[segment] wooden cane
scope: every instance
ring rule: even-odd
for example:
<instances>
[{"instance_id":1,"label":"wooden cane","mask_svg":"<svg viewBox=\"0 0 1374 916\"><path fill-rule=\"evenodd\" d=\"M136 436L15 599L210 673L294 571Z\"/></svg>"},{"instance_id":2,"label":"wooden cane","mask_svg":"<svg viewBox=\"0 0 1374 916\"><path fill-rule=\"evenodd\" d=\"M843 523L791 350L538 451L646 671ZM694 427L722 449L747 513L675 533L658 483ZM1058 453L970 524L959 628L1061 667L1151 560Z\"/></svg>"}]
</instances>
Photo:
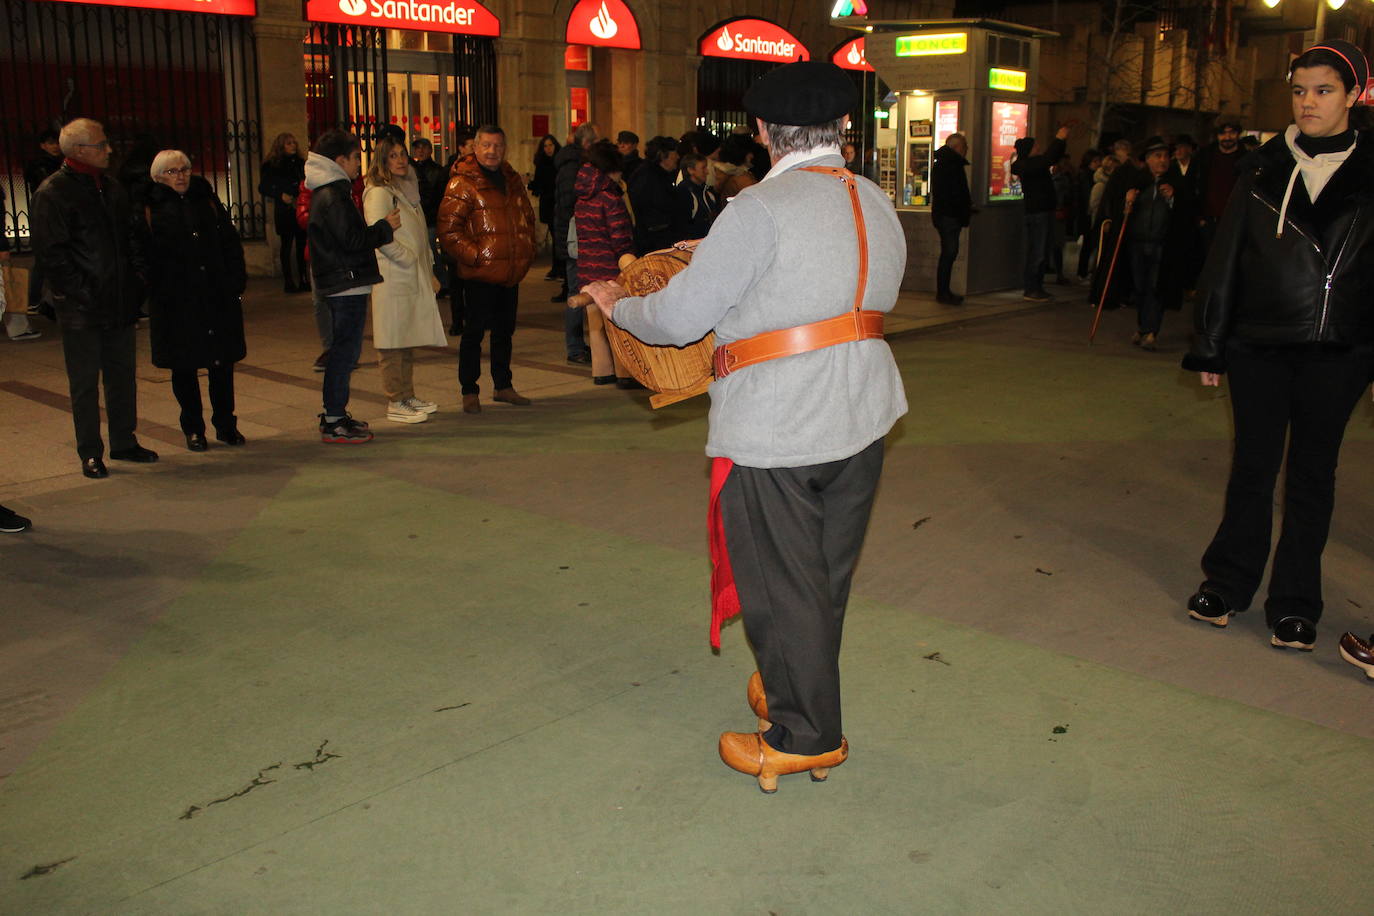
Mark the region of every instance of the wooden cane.
<instances>
[{"instance_id":1,"label":"wooden cane","mask_svg":"<svg viewBox=\"0 0 1374 916\"><path fill-rule=\"evenodd\" d=\"M1105 303L1110 290L1110 285L1127 227L1129 217L1132 211L1133 201L1127 201L1124 208L1121 226L1119 230L1113 252L1100 296L1095 315L1090 331L1089 341L1090 345L1094 342Z\"/></svg>"}]
</instances>

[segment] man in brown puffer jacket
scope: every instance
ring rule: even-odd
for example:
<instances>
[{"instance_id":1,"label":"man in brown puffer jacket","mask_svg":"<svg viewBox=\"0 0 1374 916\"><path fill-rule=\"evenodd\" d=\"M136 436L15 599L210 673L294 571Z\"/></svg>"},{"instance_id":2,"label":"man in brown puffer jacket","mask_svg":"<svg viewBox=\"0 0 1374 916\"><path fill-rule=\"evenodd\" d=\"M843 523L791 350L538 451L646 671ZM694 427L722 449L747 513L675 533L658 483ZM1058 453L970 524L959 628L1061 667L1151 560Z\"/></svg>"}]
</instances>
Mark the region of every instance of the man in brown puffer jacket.
<instances>
[{"instance_id":1,"label":"man in brown puffer jacket","mask_svg":"<svg viewBox=\"0 0 1374 916\"><path fill-rule=\"evenodd\" d=\"M442 248L455 262L466 287L466 312L459 347L458 370L464 413L480 413L479 388L481 344L486 331L491 330L490 359L495 401L524 406L532 403L513 389L510 364L517 309L518 285L527 272L535 254L534 214L520 175L505 161L506 143L504 132L497 126L483 126L477 130L475 152L455 163L438 212L437 233Z\"/></svg>"}]
</instances>

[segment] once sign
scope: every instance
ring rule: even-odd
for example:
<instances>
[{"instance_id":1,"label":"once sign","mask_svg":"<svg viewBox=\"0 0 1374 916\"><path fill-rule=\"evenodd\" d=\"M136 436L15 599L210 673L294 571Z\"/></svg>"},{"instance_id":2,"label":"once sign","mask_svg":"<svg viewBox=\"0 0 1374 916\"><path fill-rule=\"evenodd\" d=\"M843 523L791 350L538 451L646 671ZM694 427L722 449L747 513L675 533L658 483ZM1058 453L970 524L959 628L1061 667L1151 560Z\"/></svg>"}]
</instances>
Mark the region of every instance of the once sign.
<instances>
[{"instance_id":1,"label":"once sign","mask_svg":"<svg viewBox=\"0 0 1374 916\"><path fill-rule=\"evenodd\" d=\"M500 21L477 0L306 0L306 16L309 21L375 26L495 37L500 35Z\"/></svg>"},{"instance_id":2,"label":"once sign","mask_svg":"<svg viewBox=\"0 0 1374 916\"><path fill-rule=\"evenodd\" d=\"M794 35L776 24L760 19L743 18L728 21L711 30L699 42L699 52L703 56L785 63L810 59L809 51Z\"/></svg>"}]
</instances>

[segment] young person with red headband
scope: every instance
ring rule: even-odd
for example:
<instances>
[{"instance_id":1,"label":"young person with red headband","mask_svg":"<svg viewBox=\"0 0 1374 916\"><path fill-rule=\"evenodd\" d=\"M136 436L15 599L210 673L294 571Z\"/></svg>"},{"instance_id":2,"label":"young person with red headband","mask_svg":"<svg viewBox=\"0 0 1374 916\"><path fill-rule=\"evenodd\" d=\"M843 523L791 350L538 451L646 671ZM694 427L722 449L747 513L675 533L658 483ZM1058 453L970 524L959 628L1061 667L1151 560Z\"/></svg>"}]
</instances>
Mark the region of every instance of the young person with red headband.
<instances>
[{"instance_id":1,"label":"young person with red headband","mask_svg":"<svg viewBox=\"0 0 1374 916\"><path fill-rule=\"evenodd\" d=\"M1182 366L1200 373L1202 385L1217 386L1227 376L1234 419L1234 453L1221 524L1201 560L1205 579L1187 604L1190 617L1224 628L1232 614L1247 609L1260 583L1270 551L1274 486L1281 464L1287 459L1281 535L1273 557L1265 613L1273 647L1311 651L1322 612L1321 563L1333 507L1337 459L1347 421L1374 374L1374 202L1367 193L1374 181L1374 141L1365 107L1359 104L1370 70L1364 54L1351 43L1331 40L1314 46L1294 60L1290 73L1294 124L1253 153L1230 198L1201 278L1193 344Z\"/></svg>"}]
</instances>

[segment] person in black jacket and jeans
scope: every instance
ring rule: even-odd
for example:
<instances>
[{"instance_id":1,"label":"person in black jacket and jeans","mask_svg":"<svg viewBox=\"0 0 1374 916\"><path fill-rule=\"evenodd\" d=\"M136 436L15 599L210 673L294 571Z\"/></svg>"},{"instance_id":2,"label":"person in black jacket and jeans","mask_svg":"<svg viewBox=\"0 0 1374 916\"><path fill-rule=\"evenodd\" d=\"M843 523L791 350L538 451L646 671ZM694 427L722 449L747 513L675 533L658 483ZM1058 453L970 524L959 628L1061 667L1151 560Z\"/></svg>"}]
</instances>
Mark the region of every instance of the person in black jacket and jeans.
<instances>
[{"instance_id":1,"label":"person in black jacket and jeans","mask_svg":"<svg viewBox=\"0 0 1374 916\"><path fill-rule=\"evenodd\" d=\"M1011 166L1011 173L1020 178L1024 207L1024 298L1033 301L1049 301L1052 297L1044 290L1043 279L1048 259L1049 241L1053 227L1056 198L1050 169L1064 156L1069 127L1061 126L1047 150L1035 155L1035 140L1029 137L1015 140L1016 159Z\"/></svg>"},{"instance_id":2,"label":"person in black jacket and jeans","mask_svg":"<svg viewBox=\"0 0 1374 916\"><path fill-rule=\"evenodd\" d=\"M1369 121L1363 105L1352 109L1367 82L1368 66L1362 53L1350 43L1333 39L1296 57L1290 75L1295 124L1257 150L1235 185L1204 267L1195 319L1195 337L1183 368L1200 372L1202 385L1217 386L1223 373L1228 376L1236 436L1222 522L1201 560L1205 579L1187 604L1190 617L1221 627L1251 604L1269 556L1275 480L1287 454L1282 530L1273 558L1265 612L1273 646L1311 650L1322 611L1321 562L1333 507L1337 457L1349 417L1374 373L1374 203L1367 191L1374 183L1374 136L1354 123Z\"/></svg>"},{"instance_id":3,"label":"person in black jacket and jeans","mask_svg":"<svg viewBox=\"0 0 1374 916\"><path fill-rule=\"evenodd\" d=\"M931 174L931 214L933 223L940 239L941 250L937 266L937 302L948 305L961 305L964 297L953 294L950 287L952 269L959 252L960 233L969 225L972 211L971 200L965 169L968 165L968 141L962 133L952 133L935 153Z\"/></svg>"},{"instance_id":4,"label":"person in black jacket and jeans","mask_svg":"<svg viewBox=\"0 0 1374 916\"><path fill-rule=\"evenodd\" d=\"M391 242L400 222L399 209L394 209L383 219L368 227L352 200L351 186L362 170L359 138L338 129L320 135L305 164L305 184L312 192L308 230L310 262L315 288L328 301L332 318L332 340L323 381L323 413L319 415L322 442L347 444L370 441L373 435L365 422L354 420L346 410L350 393L350 376L360 354L370 288L382 281L374 250Z\"/></svg>"},{"instance_id":5,"label":"person in black jacket and jeans","mask_svg":"<svg viewBox=\"0 0 1374 916\"><path fill-rule=\"evenodd\" d=\"M112 459L146 463L157 461L158 453L140 446L135 435L137 407L135 330L144 296L141 265L137 261L134 214L124 187L106 173L112 151L101 123L82 118L63 126L59 143L66 158L61 168L42 183L32 201L32 235L38 263L45 279L45 297L55 307L62 333L78 452L85 477L107 477L100 428L99 391L103 385Z\"/></svg>"}]
</instances>

